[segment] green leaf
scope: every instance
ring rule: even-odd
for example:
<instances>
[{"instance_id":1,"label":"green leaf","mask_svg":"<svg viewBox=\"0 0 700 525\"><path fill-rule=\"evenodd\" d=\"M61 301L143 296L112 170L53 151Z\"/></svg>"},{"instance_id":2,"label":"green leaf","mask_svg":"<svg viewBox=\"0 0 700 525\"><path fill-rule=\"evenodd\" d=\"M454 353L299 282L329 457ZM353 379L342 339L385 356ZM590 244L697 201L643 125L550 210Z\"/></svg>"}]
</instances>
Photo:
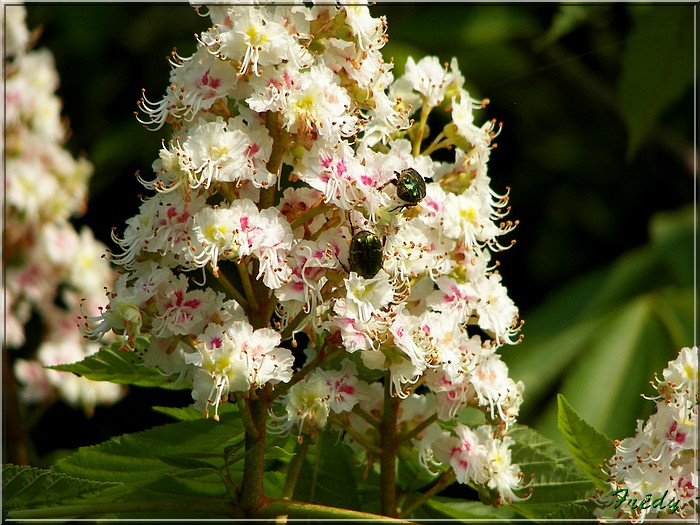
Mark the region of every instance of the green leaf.
<instances>
[{"instance_id":1,"label":"green leaf","mask_svg":"<svg viewBox=\"0 0 700 525\"><path fill-rule=\"evenodd\" d=\"M156 412L169 416L178 421L189 421L203 419L203 414L192 406L184 407L169 407L155 406L151 408ZM222 415L229 405L225 404L219 406L219 413Z\"/></svg>"},{"instance_id":2,"label":"green leaf","mask_svg":"<svg viewBox=\"0 0 700 525\"><path fill-rule=\"evenodd\" d=\"M297 484L294 499L307 502L354 510L363 510L354 477L353 456L346 445L336 442L339 438L337 434L332 432L325 432L317 435L316 442L309 447L306 456L306 464L300 474Z\"/></svg>"},{"instance_id":3,"label":"green leaf","mask_svg":"<svg viewBox=\"0 0 700 525\"><path fill-rule=\"evenodd\" d=\"M403 447L399 448L398 465L397 485L403 491L417 491L436 480L436 476L432 474L423 466L419 462L418 452L415 448L407 449Z\"/></svg>"},{"instance_id":4,"label":"green leaf","mask_svg":"<svg viewBox=\"0 0 700 525\"><path fill-rule=\"evenodd\" d=\"M649 417L654 404L638 396L648 385L648 380L679 352L657 314L658 293L643 295L607 315L598 332L585 348L577 361L576 366L567 376L559 390L586 420L607 435L621 438L633 434L637 419ZM557 433L557 405L550 405L540 423L543 430L548 435Z\"/></svg>"},{"instance_id":5,"label":"green leaf","mask_svg":"<svg viewBox=\"0 0 700 525\"><path fill-rule=\"evenodd\" d=\"M511 42L520 38L530 38L539 31L538 23L530 10L522 9L513 9L506 5L483 5L475 4L469 8L469 16L462 17L459 35L455 35L461 43L471 46L487 46L492 49L496 44ZM437 20L434 30L438 33L451 30L452 24L446 24L441 20Z\"/></svg>"},{"instance_id":6,"label":"green leaf","mask_svg":"<svg viewBox=\"0 0 700 525\"><path fill-rule=\"evenodd\" d=\"M552 512L546 515L545 519L555 522L562 522L575 520L577 521L582 520L595 521L595 516L591 509L583 505L571 503L571 504L558 505Z\"/></svg>"},{"instance_id":7,"label":"green leaf","mask_svg":"<svg viewBox=\"0 0 700 525\"><path fill-rule=\"evenodd\" d=\"M689 287L694 286L695 271L696 267L694 263L695 249L695 231L696 223L695 210L691 205L680 209L660 212L654 215L651 219L649 227L651 245L658 255L659 259L663 261L674 277L674 282Z\"/></svg>"},{"instance_id":8,"label":"green leaf","mask_svg":"<svg viewBox=\"0 0 700 525\"><path fill-rule=\"evenodd\" d=\"M237 449L241 448L245 433L236 405L224 403L219 412L221 418L218 422L212 419L184 420L133 434L120 436L99 445L81 448L75 453L56 462L51 472L54 476L69 476L91 482L110 481L119 483L72 507L13 510L17 517L92 516L96 515L123 518L179 518L230 517L235 510L230 501L231 494L240 486L243 476L242 463L235 463ZM274 461L278 458L286 459L290 454L277 445L278 441L271 435L266 441L266 458ZM242 458L245 453L241 450L238 459ZM223 476L225 470L230 476Z\"/></svg>"},{"instance_id":9,"label":"green leaf","mask_svg":"<svg viewBox=\"0 0 700 525\"><path fill-rule=\"evenodd\" d=\"M553 327L551 333L546 336L541 335L534 331L527 331L531 326L529 317L527 317L524 329L525 341L511 351L504 352L503 358L510 370L510 376L516 380L522 380L526 386L525 401L520 413L527 418L528 408L539 414L543 409L541 399L551 391L566 371L570 370L585 346L597 334L600 321L597 317L579 322L571 322L569 327L560 331ZM569 300L552 302L562 308L566 304L568 309ZM548 312L544 312L543 319L549 318Z\"/></svg>"},{"instance_id":10,"label":"green leaf","mask_svg":"<svg viewBox=\"0 0 700 525\"><path fill-rule=\"evenodd\" d=\"M558 427L563 436L572 455L581 469L595 484L599 488L605 491L609 489L606 476L602 473L600 468L604 461L613 456L615 449L613 441L603 434L599 432L580 417L563 395L558 395L559 408Z\"/></svg>"},{"instance_id":11,"label":"green leaf","mask_svg":"<svg viewBox=\"0 0 700 525\"><path fill-rule=\"evenodd\" d=\"M57 479L77 480L72 482L77 488L107 487L72 507L55 508L55 502L48 501L47 508L27 509L25 501L19 499L13 515L17 517L39 517L108 515L124 518L225 517L230 517L231 508L226 487L219 471L224 468L226 452L230 450L232 444L240 443L244 436L244 430L234 405L222 405L220 422L203 418L169 424L134 434L117 437L99 445L81 448L75 453L56 462L49 474ZM233 486L239 485L243 475L242 468L233 469L229 466ZM271 455L280 454L274 444L274 440L270 440Z\"/></svg>"},{"instance_id":12,"label":"green leaf","mask_svg":"<svg viewBox=\"0 0 700 525\"><path fill-rule=\"evenodd\" d=\"M461 410L457 416L457 421L462 424L470 427L471 428L475 428L482 425L486 422L486 416L483 410L479 409L475 407L466 407Z\"/></svg>"},{"instance_id":13,"label":"green leaf","mask_svg":"<svg viewBox=\"0 0 700 525\"><path fill-rule=\"evenodd\" d=\"M553 18L552 23L547 32L535 45L536 49L540 50L546 47L590 21L594 17L598 15L602 10L609 9L609 6L584 5L576 4L565 4L559 6L557 11Z\"/></svg>"},{"instance_id":14,"label":"green leaf","mask_svg":"<svg viewBox=\"0 0 700 525\"><path fill-rule=\"evenodd\" d=\"M690 5L650 5L640 13L629 36L622 60L622 72L619 85L621 107L626 121L629 134L628 149L628 156L633 155L649 132L665 110L682 95L692 84L694 76L694 8Z\"/></svg>"},{"instance_id":15,"label":"green leaf","mask_svg":"<svg viewBox=\"0 0 700 525\"><path fill-rule=\"evenodd\" d=\"M511 449L512 462L520 467L528 486L532 491L527 500L511 505L521 514L531 517L543 517L554 510L558 505L572 503L585 503L594 491L594 485L577 466L573 458L557 447L552 441L530 428L517 424L508 434L516 442Z\"/></svg>"},{"instance_id":16,"label":"green leaf","mask_svg":"<svg viewBox=\"0 0 700 525\"><path fill-rule=\"evenodd\" d=\"M660 291L654 298L654 309L659 321L663 326L672 342L668 347L678 349L688 346L693 346L695 339L694 327L696 318L695 304L696 292L694 286L681 289L670 288ZM676 357L664 352L654 368L655 372L659 370L659 366L665 367L667 362L664 358Z\"/></svg>"},{"instance_id":17,"label":"green leaf","mask_svg":"<svg viewBox=\"0 0 700 525\"><path fill-rule=\"evenodd\" d=\"M648 383L682 347L692 345L694 330L694 291L688 280L693 271L692 254L686 253L694 242L692 209L655 215L650 223L651 243L624 254L607 267L596 270L564 287L534 311L524 313L524 342L502 354L514 380L523 380L526 386L520 420L525 421L559 444L564 445L557 427L557 403L553 393L562 393L587 421L610 436L622 438L634 432L637 419L647 417L654 407L638 395L648 389Z\"/></svg>"},{"instance_id":18,"label":"green leaf","mask_svg":"<svg viewBox=\"0 0 700 525\"><path fill-rule=\"evenodd\" d=\"M182 389L189 388L188 384L174 382L177 378L163 375L154 368L141 366L143 360L135 353L122 350L116 345L103 347L97 352L77 363L52 366L48 368L60 371L69 372L96 381L107 381L122 384L127 384L145 387L158 387L170 389Z\"/></svg>"},{"instance_id":19,"label":"green leaf","mask_svg":"<svg viewBox=\"0 0 700 525\"><path fill-rule=\"evenodd\" d=\"M294 456L294 453L284 449L284 448L274 445L276 446L267 447L265 453L265 460L282 459L288 459Z\"/></svg>"},{"instance_id":20,"label":"green leaf","mask_svg":"<svg viewBox=\"0 0 700 525\"><path fill-rule=\"evenodd\" d=\"M168 465L185 470L215 470L218 468L213 465L204 461L193 459L187 455L173 456L157 456L157 458Z\"/></svg>"},{"instance_id":21,"label":"green leaf","mask_svg":"<svg viewBox=\"0 0 700 525\"><path fill-rule=\"evenodd\" d=\"M496 508L489 506L477 501L473 501L444 497L433 497L415 513L415 519L443 519L447 518L455 521L465 520L485 522L491 520L507 520L519 517L507 504Z\"/></svg>"},{"instance_id":22,"label":"green leaf","mask_svg":"<svg viewBox=\"0 0 700 525\"><path fill-rule=\"evenodd\" d=\"M119 491L100 493L101 498L95 502L100 511L112 508L112 513L117 519L164 520L185 519L230 518L234 510L230 501L223 495L221 478L210 470L208 476L191 477L179 475L166 475L143 483L126 485Z\"/></svg>"},{"instance_id":23,"label":"green leaf","mask_svg":"<svg viewBox=\"0 0 700 525\"><path fill-rule=\"evenodd\" d=\"M53 467L55 471L87 479L102 481L118 481L124 483L141 483L168 475L179 475L193 466L164 461L162 458L212 458L212 463L206 465L217 467L224 466L224 451L231 443L241 440L245 432L232 404L222 416L220 422L203 418L192 421L185 421L164 425L141 432L117 437L99 445L81 448L74 454L57 461Z\"/></svg>"},{"instance_id":24,"label":"green leaf","mask_svg":"<svg viewBox=\"0 0 700 525\"><path fill-rule=\"evenodd\" d=\"M113 482L99 482L76 478L68 475L47 470L30 467L11 465L2 465L2 496L4 509L8 510L40 506L65 504L78 498L93 495L115 485Z\"/></svg>"}]
</instances>

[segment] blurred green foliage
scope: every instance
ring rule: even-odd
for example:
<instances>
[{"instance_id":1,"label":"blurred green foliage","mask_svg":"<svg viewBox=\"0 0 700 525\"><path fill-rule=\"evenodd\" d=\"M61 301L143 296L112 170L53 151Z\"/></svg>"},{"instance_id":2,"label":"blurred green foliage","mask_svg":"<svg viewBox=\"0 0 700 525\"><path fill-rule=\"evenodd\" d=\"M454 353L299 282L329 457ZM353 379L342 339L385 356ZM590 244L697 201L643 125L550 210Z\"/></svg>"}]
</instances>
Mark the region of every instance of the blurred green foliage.
<instances>
[{"instance_id":1,"label":"blurred green foliage","mask_svg":"<svg viewBox=\"0 0 700 525\"><path fill-rule=\"evenodd\" d=\"M489 162L495 191L511 190L511 218L521 222L512 235L518 244L498 257L504 281L525 320L523 345L502 350L514 376L527 381L521 422L534 424L556 439L556 392L562 391L580 414L613 438L632 434L635 419L651 409L638 397L652 377L684 346L693 344L693 256L694 213L676 216L671 212L694 203L693 5L640 5L621 3L598 5L516 4L399 4L379 2L371 12L387 15L389 40L384 57L394 59L396 76L401 74L407 56L436 55L445 62L456 56L471 94L492 101L476 118L497 119L505 123ZM187 4L29 4L29 27L43 26L38 46L52 49L61 79L60 95L73 132L68 145L73 152L85 152L95 165L88 213L82 218L107 245L112 225L122 232L125 220L136 213L142 188L132 175L137 171L148 177L165 132L146 132L133 116L142 87L153 101L160 98L168 83L169 67L165 59L174 46L185 57L195 50L194 34L209 27Z\"/></svg>"}]
</instances>

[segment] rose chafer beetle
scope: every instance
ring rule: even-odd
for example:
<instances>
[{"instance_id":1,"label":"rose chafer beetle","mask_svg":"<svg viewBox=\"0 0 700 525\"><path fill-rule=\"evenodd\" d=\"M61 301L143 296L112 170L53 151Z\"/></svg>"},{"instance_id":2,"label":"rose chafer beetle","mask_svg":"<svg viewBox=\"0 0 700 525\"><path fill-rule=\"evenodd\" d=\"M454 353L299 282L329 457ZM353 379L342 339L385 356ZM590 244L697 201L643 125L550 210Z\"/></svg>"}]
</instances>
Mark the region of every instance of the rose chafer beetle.
<instances>
[{"instance_id":1,"label":"rose chafer beetle","mask_svg":"<svg viewBox=\"0 0 700 525\"><path fill-rule=\"evenodd\" d=\"M424 179L421 174L412 168L407 168L397 174L399 176L392 181L396 186L398 197L410 205L417 205L426 195L426 185Z\"/></svg>"},{"instance_id":2,"label":"rose chafer beetle","mask_svg":"<svg viewBox=\"0 0 700 525\"><path fill-rule=\"evenodd\" d=\"M396 193L399 199L405 203L393 209L392 211L417 205L426 195L426 187L425 180L419 172L412 168L408 168L401 171L400 173L396 172L397 177L389 182L396 186Z\"/></svg>"},{"instance_id":3,"label":"rose chafer beetle","mask_svg":"<svg viewBox=\"0 0 700 525\"><path fill-rule=\"evenodd\" d=\"M361 231L353 235L350 246L348 260L350 271L354 271L359 275L366 279L371 279L382 269L383 263L383 243L379 237L373 233L366 231Z\"/></svg>"}]
</instances>

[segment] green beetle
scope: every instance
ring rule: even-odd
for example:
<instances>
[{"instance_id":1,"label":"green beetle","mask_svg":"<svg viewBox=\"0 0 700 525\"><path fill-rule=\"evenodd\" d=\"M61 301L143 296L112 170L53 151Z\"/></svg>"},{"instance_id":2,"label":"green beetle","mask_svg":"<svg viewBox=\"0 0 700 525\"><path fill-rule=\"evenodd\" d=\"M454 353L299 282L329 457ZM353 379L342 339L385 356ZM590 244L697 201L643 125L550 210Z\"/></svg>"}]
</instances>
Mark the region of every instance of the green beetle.
<instances>
[{"instance_id":1,"label":"green beetle","mask_svg":"<svg viewBox=\"0 0 700 525\"><path fill-rule=\"evenodd\" d=\"M379 237L373 233L363 230L353 235L350 246L348 259L350 270L367 279L373 278L383 266L383 243Z\"/></svg>"},{"instance_id":2,"label":"green beetle","mask_svg":"<svg viewBox=\"0 0 700 525\"><path fill-rule=\"evenodd\" d=\"M400 200L404 201L404 203L390 211L393 211L417 205L426 195L426 186L424 178L419 172L412 168L406 168L400 172L396 172L397 177L389 182L396 186L396 193Z\"/></svg>"}]
</instances>

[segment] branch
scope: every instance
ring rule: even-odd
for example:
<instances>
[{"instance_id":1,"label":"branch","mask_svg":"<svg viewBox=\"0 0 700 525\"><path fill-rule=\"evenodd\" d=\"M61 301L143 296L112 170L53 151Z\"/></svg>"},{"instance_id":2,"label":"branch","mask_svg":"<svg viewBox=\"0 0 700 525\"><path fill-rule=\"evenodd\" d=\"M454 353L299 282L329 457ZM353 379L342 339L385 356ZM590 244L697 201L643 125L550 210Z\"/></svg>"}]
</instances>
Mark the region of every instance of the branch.
<instances>
[{"instance_id":1,"label":"branch","mask_svg":"<svg viewBox=\"0 0 700 525\"><path fill-rule=\"evenodd\" d=\"M410 524L412 522L369 513L302 502L280 499L269 499L254 515L258 518L273 518L284 515L293 518L322 519L365 520L378 520L386 523L405 524Z\"/></svg>"}]
</instances>

